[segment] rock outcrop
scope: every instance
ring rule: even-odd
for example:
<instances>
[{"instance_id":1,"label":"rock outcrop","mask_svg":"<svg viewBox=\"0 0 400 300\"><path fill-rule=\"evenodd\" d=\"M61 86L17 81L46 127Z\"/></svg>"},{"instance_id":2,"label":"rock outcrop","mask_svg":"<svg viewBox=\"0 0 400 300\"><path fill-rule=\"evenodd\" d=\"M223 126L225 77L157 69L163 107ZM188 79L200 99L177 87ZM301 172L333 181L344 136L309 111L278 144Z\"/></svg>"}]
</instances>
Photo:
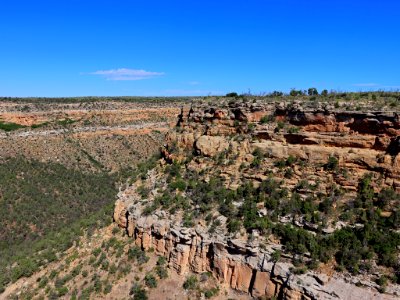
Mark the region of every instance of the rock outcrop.
<instances>
[{"instance_id":1,"label":"rock outcrop","mask_svg":"<svg viewBox=\"0 0 400 300\"><path fill-rule=\"evenodd\" d=\"M167 144L161 149L164 159L161 163L186 160L188 153L198 156L187 164L187 169L203 172L217 167L219 175L228 189L236 189L243 180L251 180L255 186L268 178L285 179L285 185L291 188L297 187L297 191L304 198L309 195L317 197L331 193L332 187L337 186L350 196L355 194L359 180L367 173L380 181L373 187L377 191L389 187L400 193L400 122L398 114L374 112L369 113L336 111L329 106L311 110L303 109L300 104L241 103L234 102L220 106L206 105L183 109L179 117L178 127L167 134ZM182 274L190 271L196 273L211 272L220 283L256 298L261 297L285 299L395 299L400 293L398 287L393 288L390 294L380 294L376 283L369 280L357 285L352 281L335 272L329 275L311 270L303 274L294 274L292 262L274 262L273 253L281 248L281 244L272 242L262 247L248 239L235 239L221 232L210 233L201 221L192 228L182 227L177 216L160 210L149 216L142 214L145 207L132 186L120 194L115 206L114 219L143 250L153 248L157 254L166 257L171 268ZM293 224L315 232L319 227L303 220L293 220ZM265 158L256 169L245 169L255 163L256 150ZM342 223L335 221L321 232L328 234L340 227ZM282 176L279 165L283 161L290 170L289 176ZM307 179L315 187L312 191L298 184ZM303 167L287 162L294 159L300 160ZM326 166L332 157L338 166ZM340 168L342 172L332 172L332 168ZM228 155L234 159L224 164Z\"/></svg>"},{"instance_id":2,"label":"rock outcrop","mask_svg":"<svg viewBox=\"0 0 400 300\"><path fill-rule=\"evenodd\" d=\"M194 228L184 228L174 224L162 214L150 216L142 216L142 206L126 200L132 195L128 190L121 194L115 205L114 219L119 225L127 230L128 235L135 239L135 244L146 250L153 249L157 255L166 257L169 265L179 274L184 274L190 271L197 273L210 272L221 284L254 297L261 297L296 300L301 299L395 299L395 296L380 294L376 289L377 285L371 282L370 286L360 287L356 286L338 275L330 276L312 271L301 275L295 275L292 271L293 265L289 263L274 262L271 255L275 249L279 249L279 245L266 249L262 249L242 240L233 240L220 235L209 235L200 224Z\"/></svg>"},{"instance_id":3,"label":"rock outcrop","mask_svg":"<svg viewBox=\"0 0 400 300\"><path fill-rule=\"evenodd\" d=\"M396 112L360 112L336 111L330 107L314 109L303 109L299 103L288 105L283 104L275 105L267 103L238 103L234 102L221 108L199 106L188 110L181 110L179 131L171 131L167 137L168 145L174 144L177 149L195 151L203 156L213 157L222 152L231 151L232 146L244 135L238 154L243 157L250 154L257 148L261 149L265 154L273 159L287 159L290 155L298 158L313 166L320 166L326 163L330 157L335 157L339 163L339 167L348 169L351 178L348 182L357 182L367 171L383 179L383 184L379 188L392 187L400 193L400 118ZM271 121L259 122L263 117L280 123L281 128ZM171 159L177 159L179 155L175 154Z\"/></svg>"}]
</instances>

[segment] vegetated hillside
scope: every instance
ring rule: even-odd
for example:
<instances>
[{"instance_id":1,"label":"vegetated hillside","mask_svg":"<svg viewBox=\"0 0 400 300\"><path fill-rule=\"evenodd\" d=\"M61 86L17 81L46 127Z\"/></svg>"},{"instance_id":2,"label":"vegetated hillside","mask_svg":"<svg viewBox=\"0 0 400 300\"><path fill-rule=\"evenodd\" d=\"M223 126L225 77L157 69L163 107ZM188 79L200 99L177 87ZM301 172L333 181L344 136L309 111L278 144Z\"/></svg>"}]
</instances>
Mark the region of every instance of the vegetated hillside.
<instances>
[{"instance_id":1,"label":"vegetated hillside","mask_svg":"<svg viewBox=\"0 0 400 300\"><path fill-rule=\"evenodd\" d=\"M168 128L170 119L174 119L177 111L174 102L169 106L158 104L149 108L124 101L104 102L104 106L94 101L89 103L76 101L68 103L55 99L48 101L26 99L22 102L13 100L0 102L0 218L0 292L9 284L23 277L28 277L51 262L62 259L64 251L73 245L83 233L105 225L111 221L112 207L119 187L129 177L135 174L134 167L141 161L145 160L158 151L164 139L164 133Z\"/></svg>"},{"instance_id":2,"label":"vegetated hillside","mask_svg":"<svg viewBox=\"0 0 400 300\"><path fill-rule=\"evenodd\" d=\"M396 112L346 111L329 103L267 103L237 99L235 101L205 102L182 111L176 130L168 134L169 145L163 150L164 158L156 168L122 194L116 204L114 218L120 226L124 227L142 249L155 249L156 253L166 257L169 266L180 274L211 272L222 286L226 285L255 297L274 297L292 299L349 299L370 298L393 299L400 294L399 278L400 216L399 146L400 120Z\"/></svg>"},{"instance_id":3,"label":"vegetated hillside","mask_svg":"<svg viewBox=\"0 0 400 300\"><path fill-rule=\"evenodd\" d=\"M66 251L59 250L59 257L49 264L46 259L37 259L45 264L39 272L8 287L6 293L10 298L27 299L37 298L88 299L165 299L169 296L179 299L213 298L218 299L278 298L287 299L392 299L399 295L398 274L399 267L398 204L399 174L398 139L400 123L395 109L398 93L358 93L307 95L294 95L273 94L263 97L250 96L208 97L185 109L179 117L177 129L168 132L168 145L162 151L163 157L123 173L127 176L134 174L125 189L119 193L114 212L114 220L125 230L119 231L112 226L98 229L93 237L88 233ZM104 209L90 219L107 224L111 219ZM86 221L77 226L83 230L104 225ZM80 126L79 121L66 126ZM387 113L371 110L379 108ZM155 255L166 258L159 260Z\"/></svg>"},{"instance_id":4,"label":"vegetated hillside","mask_svg":"<svg viewBox=\"0 0 400 300\"><path fill-rule=\"evenodd\" d=\"M134 240L130 238L114 224L93 231L82 236L79 241L66 251L61 259L48 264L41 270L25 280L21 280L7 289L3 296L7 299L111 299L135 299L139 300L152 299L193 299L201 293L207 294L206 298L210 298L222 300L227 299L247 299L241 295L231 292L221 290L220 286L213 278L210 273L204 273L201 277L191 276L186 277L178 276L174 271L167 268L165 257L157 257L152 250L145 252L138 247L134 245ZM222 294L219 298L216 294Z\"/></svg>"},{"instance_id":5,"label":"vegetated hillside","mask_svg":"<svg viewBox=\"0 0 400 300\"><path fill-rule=\"evenodd\" d=\"M112 220L112 213L108 204L105 208L94 214L82 217L76 222L50 234L36 243L32 243L35 251L40 250L44 247L54 246L57 254L56 257L51 250L44 250L27 259L27 252L31 255L32 251L21 252L21 256L14 267L18 267L18 275L26 276L13 284L9 285L2 297L9 299L130 299L163 299L167 296L172 299L182 299L198 295L201 291L207 294L209 298L216 295L220 288L208 273L203 274L201 280L191 276L187 278L177 276L175 272L167 268L165 259L154 254L152 249L146 252L134 244L133 240L115 224L109 225ZM160 157L155 156L145 162L138 164L130 174L133 181L139 178L146 178L147 172L155 167ZM232 298L242 299L241 295L237 295L227 292L220 299ZM21 266L25 266L29 260L30 269L24 268L22 273ZM42 267L31 266L34 262Z\"/></svg>"},{"instance_id":6,"label":"vegetated hillside","mask_svg":"<svg viewBox=\"0 0 400 300\"><path fill-rule=\"evenodd\" d=\"M117 191L115 175L105 173L95 174L86 174L80 171L69 169L62 165L53 163L44 163L19 157L6 160L0 164L0 229L1 282L3 286L10 281L14 281L23 276L29 276L41 266L57 259L57 253L69 248L74 240L81 234L81 230L89 225L98 227L96 215L105 209L109 213L110 204L114 201Z\"/></svg>"}]
</instances>

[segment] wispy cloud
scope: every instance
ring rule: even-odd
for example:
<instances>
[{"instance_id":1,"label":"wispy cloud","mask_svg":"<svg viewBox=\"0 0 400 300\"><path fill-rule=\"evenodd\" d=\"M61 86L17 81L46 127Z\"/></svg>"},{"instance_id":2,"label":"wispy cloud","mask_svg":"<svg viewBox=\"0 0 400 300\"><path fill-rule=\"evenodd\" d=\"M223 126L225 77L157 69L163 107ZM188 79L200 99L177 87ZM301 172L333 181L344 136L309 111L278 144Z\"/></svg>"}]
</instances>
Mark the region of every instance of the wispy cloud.
<instances>
[{"instance_id":1,"label":"wispy cloud","mask_svg":"<svg viewBox=\"0 0 400 300\"><path fill-rule=\"evenodd\" d=\"M103 77L108 80L122 81L137 80L142 80L157 77L164 75L164 73L162 72L153 72L142 70L131 69L125 68L121 68L117 69L105 70L101 70L94 72L89 73L89 74L94 75L98 75Z\"/></svg>"},{"instance_id":2,"label":"wispy cloud","mask_svg":"<svg viewBox=\"0 0 400 300\"><path fill-rule=\"evenodd\" d=\"M356 84L352 84L352 86L359 87L375 87L380 86L379 84L375 83L358 83Z\"/></svg>"},{"instance_id":3,"label":"wispy cloud","mask_svg":"<svg viewBox=\"0 0 400 300\"><path fill-rule=\"evenodd\" d=\"M193 86L198 85L201 83L198 81L191 81L189 82L188 83L188 84Z\"/></svg>"}]
</instances>

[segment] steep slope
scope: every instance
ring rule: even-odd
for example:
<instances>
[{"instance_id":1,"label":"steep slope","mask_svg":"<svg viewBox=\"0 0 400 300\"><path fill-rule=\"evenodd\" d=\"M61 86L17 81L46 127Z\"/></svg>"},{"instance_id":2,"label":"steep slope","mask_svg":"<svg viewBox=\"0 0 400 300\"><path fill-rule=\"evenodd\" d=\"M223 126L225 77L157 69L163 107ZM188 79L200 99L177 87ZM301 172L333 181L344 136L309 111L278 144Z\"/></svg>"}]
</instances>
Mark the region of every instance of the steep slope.
<instances>
[{"instance_id":1,"label":"steep slope","mask_svg":"<svg viewBox=\"0 0 400 300\"><path fill-rule=\"evenodd\" d=\"M168 106L161 103L146 104L135 102L116 101L110 102L94 101L69 103L56 98L48 102L44 99L25 99L19 102L15 99L7 99L0 103L0 274L0 294L11 283L23 277L28 277L48 264L63 258L63 252L72 246L79 238L83 232L104 226L112 213L112 207L119 187L129 177L134 177L136 173L134 169L138 163L147 159L157 152L170 125L170 121L175 119L177 112L176 103L172 102Z\"/></svg>"},{"instance_id":2,"label":"steep slope","mask_svg":"<svg viewBox=\"0 0 400 300\"><path fill-rule=\"evenodd\" d=\"M136 162L154 152L164 138L151 123L167 111L163 109L142 123L133 120L140 112L132 113L125 104L101 102L102 111L96 112L89 125L85 124L89 110L100 104L95 101L81 105L86 111L77 119L72 109L66 109L69 118L61 124L53 123L38 127L14 128L2 137L9 144L3 149L5 157L15 157L16 149L21 147L26 155L40 158L41 174L54 170L45 166L61 162L59 179L81 170L81 183L96 181L95 176L111 176L114 183L121 183L118 195L110 196L106 203L112 203L117 196L113 215L115 223L111 225L111 205L99 206L95 213L74 206L75 201L57 194L68 181L54 185L28 180L38 191L38 202L42 194L55 199L63 199L60 208L65 204L54 235L33 247L36 255L22 254L17 262L7 261L6 277L22 268L36 267L8 286L1 298L15 299L273 299L393 299L399 296L399 193L398 139L400 126L397 112L392 112L394 93L378 99L385 112L370 110L375 101L340 100L341 95L334 95L335 104L315 101L283 101L285 97L277 97L278 103L267 97L206 98L182 110L178 120L169 119L176 127L168 132L166 143L161 149L162 157L136 166ZM5 179L12 183L24 184L33 173L12 172ZM40 233L41 227L28 226L21 233L28 237ZM77 213L86 215L73 223L65 222ZM42 250L50 243L56 251L51 255ZM41 212L35 210L25 221L37 219ZM103 197L93 197L93 205ZM50 149L49 155L43 156L44 149ZM27 258L37 265L25 264ZM325 102L329 95L317 98ZM109 186L107 178L101 188ZM58 220L56 214L47 221ZM137 108L145 114L146 107ZM52 135L40 136L50 130ZM72 101L66 107L77 105ZM24 137L30 140L24 145ZM67 184L79 188L79 184ZM8 222L12 227L18 223Z\"/></svg>"},{"instance_id":3,"label":"steep slope","mask_svg":"<svg viewBox=\"0 0 400 300\"><path fill-rule=\"evenodd\" d=\"M289 299L393 299L400 294L398 282L400 236L399 232L399 157L398 138L400 127L397 112L343 112L326 104L317 109L303 108L300 103L284 104L233 102L223 104L204 103L182 111L177 128L168 134L168 143L162 150L164 158L155 169L119 195L114 212L114 219L142 249L154 249L157 254L166 257L170 267L180 274L210 272L221 284L255 297L275 297Z\"/></svg>"}]
</instances>

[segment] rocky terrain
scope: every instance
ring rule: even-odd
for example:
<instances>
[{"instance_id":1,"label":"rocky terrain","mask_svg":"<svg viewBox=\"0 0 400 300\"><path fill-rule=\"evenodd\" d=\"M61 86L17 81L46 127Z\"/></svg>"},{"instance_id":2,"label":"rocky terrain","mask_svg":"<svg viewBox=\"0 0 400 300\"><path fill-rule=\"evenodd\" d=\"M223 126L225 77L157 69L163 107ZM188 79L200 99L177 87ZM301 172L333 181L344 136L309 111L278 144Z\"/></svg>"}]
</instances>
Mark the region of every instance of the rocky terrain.
<instances>
[{"instance_id":1,"label":"rocky terrain","mask_svg":"<svg viewBox=\"0 0 400 300\"><path fill-rule=\"evenodd\" d=\"M116 101L109 102L67 103L57 102L45 103L30 101L21 103L7 102L0 103L0 121L4 124L13 124L18 127L11 131L0 131L0 158L13 157L18 155L39 160L45 162L58 162L71 167L92 171L105 170L114 172L126 167L132 166L143 157L147 157L153 153L153 149L157 149L164 139L164 135L170 126L174 125L176 116L179 112L179 103L172 103L165 105L154 103L142 104L144 103Z\"/></svg>"},{"instance_id":2,"label":"rocky terrain","mask_svg":"<svg viewBox=\"0 0 400 300\"><path fill-rule=\"evenodd\" d=\"M162 149L163 157L158 166L132 186L121 192L115 206L114 219L143 250L154 249L156 254L166 257L170 268L181 274L211 272L214 278L223 285L253 297L288 299L394 299L400 296L400 287L397 283L399 260L398 211L400 184L399 146L400 116L394 111L379 112L345 111L325 103L316 108L310 108L298 102L289 103L233 102L203 103L182 110L176 129L168 133L166 146ZM355 228L366 228L370 218L389 223L385 228L375 225L377 231L394 238L391 250L374 248L374 239L368 241L363 237L363 243L370 243L367 255L352 260L352 242L340 236L350 228L359 234ZM340 241L336 248L314 250L314 243L325 243L337 237ZM294 246L292 237L299 238L298 244ZM381 257L387 250L390 257Z\"/></svg>"},{"instance_id":3,"label":"rocky terrain","mask_svg":"<svg viewBox=\"0 0 400 300\"><path fill-rule=\"evenodd\" d=\"M63 251L69 248L80 236L83 232L94 226L103 226L105 222L104 215L111 215L110 206L114 201L120 185L135 174L134 168L141 162L145 161L157 153L164 140L169 127L175 125L180 106L184 100L176 101L170 98L168 101L131 99L104 99L100 98L88 99L50 99L46 98L30 99L3 98L0 105L0 228L0 295L6 286L22 277L29 277L49 263L63 257Z\"/></svg>"},{"instance_id":4,"label":"rocky terrain","mask_svg":"<svg viewBox=\"0 0 400 300\"><path fill-rule=\"evenodd\" d=\"M132 286L148 286L141 283L146 281L146 275L150 274L155 277L155 286L151 285L148 295L148 299L185 299L198 296L196 292L187 291L182 287L187 277L181 276L172 269L166 268L164 261L151 250L145 253L137 250L134 245L134 240L121 232L114 223L110 225L96 230L89 234L85 235L73 246L66 251L62 259L49 264L44 268L28 278L22 278L7 288L5 292L1 295L2 299L108 299L112 300L127 299L133 297ZM204 291L218 290L220 295L216 295L212 299L232 299L243 300L249 298L230 289L222 290L208 273L204 273L199 281ZM140 255L136 257L129 254L129 249L136 249Z\"/></svg>"},{"instance_id":5,"label":"rocky terrain","mask_svg":"<svg viewBox=\"0 0 400 300\"><path fill-rule=\"evenodd\" d=\"M6 210L2 218L5 240L0 243L8 263L1 263L2 299L329 299L397 299L400 295L400 141L400 118L396 109L399 93L331 94L317 96L284 96L273 93L265 97L246 96L208 97L201 99L159 99L149 101L134 99L66 99L62 102L49 99L27 100L5 99L0 106L1 171L6 175L0 185L0 203ZM27 244L22 251L12 243L24 239ZM50 199L55 199L45 210L37 207ZM24 219L16 218L13 208L23 211ZM22 197L14 197L9 191L20 191ZM56 231L45 231L49 223ZM159 156L146 161L151 155L159 152ZM53 214L59 206L63 213ZM40 218L44 221L39 225L34 223Z\"/></svg>"}]
</instances>

